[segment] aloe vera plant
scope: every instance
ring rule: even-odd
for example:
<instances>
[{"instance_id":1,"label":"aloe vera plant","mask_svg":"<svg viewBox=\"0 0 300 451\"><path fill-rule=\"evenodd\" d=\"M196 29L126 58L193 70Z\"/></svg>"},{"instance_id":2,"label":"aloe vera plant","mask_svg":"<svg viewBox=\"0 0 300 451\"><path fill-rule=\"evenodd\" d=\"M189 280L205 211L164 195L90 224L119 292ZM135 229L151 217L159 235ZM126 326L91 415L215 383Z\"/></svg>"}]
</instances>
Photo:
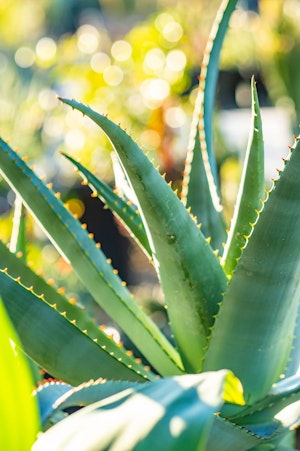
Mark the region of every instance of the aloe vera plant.
<instances>
[{"instance_id":1,"label":"aloe vera plant","mask_svg":"<svg viewBox=\"0 0 300 451\"><path fill-rule=\"evenodd\" d=\"M299 424L300 404L299 351L300 329L297 321L300 292L300 234L300 154L298 137L283 164L283 169L269 191L265 191L262 125L255 82L252 78L252 121L239 192L231 225L227 235L224 221L212 137L212 117L220 51L230 17L236 6L237 0L224 0L221 4L208 42L202 67L183 180L181 199L125 130L105 116L74 100L60 99L66 104L86 115L99 126L111 142L134 200L120 196L71 156L63 153L91 188L93 197L99 197L126 227L156 269L162 289L175 345L170 342L141 308L91 235L70 212L57 195L34 172L5 141L0 140L0 173L25 205L61 254L69 263L95 300L128 336L150 364L145 366L120 344L116 344L86 313L31 270L22 259L0 242L0 294L27 356L60 381L52 379L36 389L43 431L33 446L34 450L134 449L189 450L293 450L293 431ZM14 251L25 245L22 219L19 224L20 238ZM70 408L79 410L69 416Z\"/></svg>"}]
</instances>

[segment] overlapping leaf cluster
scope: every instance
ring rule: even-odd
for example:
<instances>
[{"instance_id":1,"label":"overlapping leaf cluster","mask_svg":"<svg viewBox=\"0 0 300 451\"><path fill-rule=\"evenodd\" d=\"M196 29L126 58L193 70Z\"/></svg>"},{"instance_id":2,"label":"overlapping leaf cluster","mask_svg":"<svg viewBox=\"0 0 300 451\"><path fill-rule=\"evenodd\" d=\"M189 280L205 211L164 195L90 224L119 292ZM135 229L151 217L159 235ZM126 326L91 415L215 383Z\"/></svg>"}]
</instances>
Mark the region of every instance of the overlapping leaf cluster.
<instances>
[{"instance_id":1,"label":"overlapping leaf cluster","mask_svg":"<svg viewBox=\"0 0 300 451\"><path fill-rule=\"evenodd\" d=\"M68 210L54 192L46 186L8 144L0 139L0 172L64 258L68 261L94 299L118 324L151 365L146 368L124 348L108 337L84 311L57 292L0 243L0 294L17 331L26 354L55 377L62 379L64 383L50 382L37 390L43 427L51 428L36 441L34 450L71 449L110 449L160 449L219 450L221 441L222 450L287 449L291 430L299 423L300 380L297 374L299 364L299 328L297 321L299 304L300 238L300 156L298 138L284 163L284 167L270 192L264 192L264 164L262 127L255 83L252 78L252 119L249 140L236 207L228 235L225 231L212 138L212 116L220 50L230 17L236 6L236 0L223 0L211 33L201 71L199 89L192 126L181 200L131 137L107 117L74 100L60 99L90 118L103 130L110 140L135 200L120 197L87 169L68 155L64 155L78 170L95 195L100 197L126 227L153 263L160 281L175 342L174 347L140 307L90 234ZM66 418L68 409L75 406L84 408Z\"/></svg>"}]
</instances>

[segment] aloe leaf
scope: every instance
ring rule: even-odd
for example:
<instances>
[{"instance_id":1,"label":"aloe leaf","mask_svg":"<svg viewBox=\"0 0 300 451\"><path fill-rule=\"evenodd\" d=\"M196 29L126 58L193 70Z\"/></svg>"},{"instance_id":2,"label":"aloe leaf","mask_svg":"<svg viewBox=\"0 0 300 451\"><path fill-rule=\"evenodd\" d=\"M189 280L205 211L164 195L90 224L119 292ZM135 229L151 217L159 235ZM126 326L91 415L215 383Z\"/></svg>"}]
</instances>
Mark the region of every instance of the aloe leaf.
<instances>
[{"instance_id":1,"label":"aloe leaf","mask_svg":"<svg viewBox=\"0 0 300 451\"><path fill-rule=\"evenodd\" d=\"M61 381L51 379L47 380L40 384L34 392L34 394L38 402L39 408L41 423L44 430L48 420L48 418L53 414L54 406L59 399L73 389L71 385Z\"/></svg>"},{"instance_id":2,"label":"aloe leaf","mask_svg":"<svg viewBox=\"0 0 300 451\"><path fill-rule=\"evenodd\" d=\"M193 159L193 169L189 173L184 172L182 192L181 199L185 206L191 209L192 214L195 215L201 224L201 231L207 238L211 238L211 248L220 250L219 252L223 251L223 246L226 239L225 224L222 215L222 208L216 193L211 193L211 186L212 182L208 177L207 171L203 159L203 154L200 149L199 132L198 129L194 140Z\"/></svg>"},{"instance_id":3,"label":"aloe leaf","mask_svg":"<svg viewBox=\"0 0 300 451\"><path fill-rule=\"evenodd\" d=\"M43 296L38 296L34 294L31 288L27 289L17 280L13 279L4 271L0 271L0 292L9 315L20 337L24 351L35 361L50 374L73 385L77 385L87 380L101 377L114 378L116 373L122 379L146 381L156 378L153 374L137 362L103 332L98 329L91 327L91 331L83 331L76 326L76 321L69 320L65 311L59 312L56 305L51 306L45 301Z\"/></svg>"},{"instance_id":4,"label":"aloe leaf","mask_svg":"<svg viewBox=\"0 0 300 451\"><path fill-rule=\"evenodd\" d=\"M262 434L263 428L277 429L277 435L283 435L289 429L298 425L300 418L300 376L298 375L283 380L274 385L267 396L261 400L248 407L237 415L230 417L230 420L246 427L252 431L255 426L255 432ZM222 416L226 411L226 404L222 410Z\"/></svg>"},{"instance_id":5,"label":"aloe leaf","mask_svg":"<svg viewBox=\"0 0 300 451\"><path fill-rule=\"evenodd\" d=\"M231 15L236 6L237 0L223 0L217 14L207 43L201 68L198 93L196 100L184 173L182 199L185 205L191 208L192 213L203 223L204 234L211 237L214 248L221 250L222 243L225 239L225 229L222 214L222 208L218 192L219 185L215 158L213 150L213 138L212 134L213 114L220 53Z\"/></svg>"},{"instance_id":6,"label":"aloe leaf","mask_svg":"<svg viewBox=\"0 0 300 451\"><path fill-rule=\"evenodd\" d=\"M150 257L151 255L151 251L143 223L140 216L134 206L129 203L131 202L126 202L119 196L106 184L100 180L79 162L75 160L70 156L64 153L62 153L79 171L82 176L86 179L93 192L93 196L98 196L113 213L118 217L134 239L138 242L146 254Z\"/></svg>"},{"instance_id":7,"label":"aloe leaf","mask_svg":"<svg viewBox=\"0 0 300 451\"><path fill-rule=\"evenodd\" d=\"M25 205L31 212L60 253L70 262L77 274L96 301L112 317L160 374L177 374L182 372L181 362L178 353L154 323L142 310L135 301L126 287L89 234L64 206L60 200L34 173L18 155L4 141L0 139L0 172L14 190L20 194Z\"/></svg>"},{"instance_id":8,"label":"aloe leaf","mask_svg":"<svg viewBox=\"0 0 300 451\"><path fill-rule=\"evenodd\" d=\"M127 450L171 449L175 451L185 449L204 449L211 426L214 420L214 415L223 403L223 394L227 379L232 377L228 371L224 370L216 373L192 375L161 379L152 383L146 384L137 389L128 389L118 394L84 408L54 426L40 437L33 447L33 451L56 449L63 449L68 446L72 450L80 442L82 446L81 451L91 449L104 450L109 448Z\"/></svg>"},{"instance_id":9,"label":"aloe leaf","mask_svg":"<svg viewBox=\"0 0 300 451\"><path fill-rule=\"evenodd\" d=\"M264 162L264 149L262 127L260 112L257 93L253 76L251 81L252 103L252 121L242 176L233 217L225 248L221 261L227 274L232 274L236 265L236 263L242 252L242 250L247 241L247 237L251 232L254 223L257 217L257 212L261 207L261 202L265 195Z\"/></svg>"},{"instance_id":10,"label":"aloe leaf","mask_svg":"<svg viewBox=\"0 0 300 451\"><path fill-rule=\"evenodd\" d=\"M222 297L221 293L226 289L226 277L215 254L192 218L176 195L138 146L126 132L107 118L95 112L88 107L73 100L62 99L62 101L85 114L101 127L110 139L114 147L139 202L139 208L147 233L152 252L154 263L164 291L167 309L178 348L187 372L196 372L200 371L208 336Z\"/></svg>"},{"instance_id":11,"label":"aloe leaf","mask_svg":"<svg viewBox=\"0 0 300 451\"><path fill-rule=\"evenodd\" d=\"M115 185L118 195L124 198L129 200L129 202L133 204L136 209L137 199L135 194L132 189L128 180L126 174L119 161L117 156L115 153L111 153L111 158L114 175L114 179Z\"/></svg>"},{"instance_id":12,"label":"aloe leaf","mask_svg":"<svg viewBox=\"0 0 300 451\"><path fill-rule=\"evenodd\" d=\"M14 278L20 283L26 286L44 301L56 308L58 312L60 312L71 322L95 341L109 352L117 353L118 357L131 366L134 371L138 372L145 373L145 368L137 363L134 359L130 359L130 355L124 356L127 351L119 346L116 347L114 343L98 326L88 315L85 311L79 307L72 301L70 302L60 291L55 289L52 285L47 284L45 280L39 276L27 266L26 266L22 260L9 251L7 247L0 241L0 261L5 263L7 265L4 272L9 274L9 276ZM146 379L152 379L151 373L146 372L148 375ZM118 373L121 379L121 373ZM4 265L1 263L0 268Z\"/></svg>"},{"instance_id":13,"label":"aloe leaf","mask_svg":"<svg viewBox=\"0 0 300 451\"><path fill-rule=\"evenodd\" d=\"M66 409L71 408L81 408L106 398L129 388L133 388L141 386L139 382L123 381L116 380L112 381L108 381L105 379L98 379L100 380L86 382L76 387L75 387L55 381L51 381L39 386L36 391L36 395L38 399L41 412L41 418L44 429L46 429L61 420L67 416Z\"/></svg>"},{"instance_id":14,"label":"aloe leaf","mask_svg":"<svg viewBox=\"0 0 300 451\"><path fill-rule=\"evenodd\" d=\"M226 238L225 227L219 193L219 186L216 163L213 148L213 137L212 130L214 105L220 53L231 15L236 6L237 0L224 0L221 4L217 14L207 43L201 68L198 93L195 105L183 181L182 198L183 203L187 206L203 225L203 231L204 235L211 238L211 245L221 253Z\"/></svg>"},{"instance_id":15,"label":"aloe leaf","mask_svg":"<svg viewBox=\"0 0 300 451\"><path fill-rule=\"evenodd\" d=\"M26 226L25 215L25 210L20 196L16 196L15 203L15 208L13 222L13 227L12 234L10 242L10 248L11 252L13 252L17 254L25 260L26 260L26 234L25 230Z\"/></svg>"},{"instance_id":16,"label":"aloe leaf","mask_svg":"<svg viewBox=\"0 0 300 451\"><path fill-rule=\"evenodd\" d=\"M210 173L213 178L214 184L217 188L218 184L217 170L213 148L213 114L217 81L219 69L219 60L224 38L226 34L230 18L232 13L236 8L237 0L223 0L218 10L207 42L201 67L199 82L198 94L196 99L194 112L191 131L191 139L189 148L189 152L198 151L198 147L194 149L194 141L198 127L200 134L200 149L208 157ZM193 159L192 155L188 155L188 171L195 169L197 172L197 168L189 167Z\"/></svg>"},{"instance_id":17,"label":"aloe leaf","mask_svg":"<svg viewBox=\"0 0 300 451\"><path fill-rule=\"evenodd\" d=\"M294 332L293 341L290 354L289 357L284 373L285 377L288 378L294 376L295 374L299 374L300 364L300 322L296 320L296 326ZM300 310L300 304L299 302L297 318L298 316L299 318Z\"/></svg>"},{"instance_id":18,"label":"aloe leaf","mask_svg":"<svg viewBox=\"0 0 300 451\"><path fill-rule=\"evenodd\" d=\"M286 366L292 345L300 293L300 256L299 252L300 244L300 195L300 162L299 139L285 162L285 168L276 182L260 214L248 243L238 263L216 320L204 365L205 370L215 370L226 367L232 370L242 382L247 403L253 403L267 395L271 387L280 377Z\"/></svg>"},{"instance_id":19,"label":"aloe leaf","mask_svg":"<svg viewBox=\"0 0 300 451\"><path fill-rule=\"evenodd\" d=\"M1 412L0 445L3 450L21 450L29 451L33 443L36 439L40 426L37 403L32 393L33 387L33 380L29 368L28 363L20 351L20 344L17 336L7 315L2 301L0 301L0 338L1 360L2 362L0 376L1 398Z\"/></svg>"},{"instance_id":20,"label":"aloe leaf","mask_svg":"<svg viewBox=\"0 0 300 451\"><path fill-rule=\"evenodd\" d=\"M266 443L265 439L254 434L250 431L243 427L232 423L228 420L226 420L218 415L214 419L204 451L220 451L220 444L222 451L247 451L255 447Z\"/></svg>"}]
</instances>

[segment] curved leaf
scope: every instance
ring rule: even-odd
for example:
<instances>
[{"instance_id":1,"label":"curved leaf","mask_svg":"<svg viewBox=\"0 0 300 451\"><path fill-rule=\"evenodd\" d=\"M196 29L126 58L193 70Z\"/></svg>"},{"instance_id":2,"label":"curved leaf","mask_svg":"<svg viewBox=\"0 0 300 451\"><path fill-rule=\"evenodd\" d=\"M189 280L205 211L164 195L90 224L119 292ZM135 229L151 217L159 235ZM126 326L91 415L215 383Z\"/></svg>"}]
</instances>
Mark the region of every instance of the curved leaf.
<instances>
[{"instance_id":1,"label":"curved leaf","mask_svg":"<svg viewBox=\"0 0 300 451\"><path fill-rule=\"evenodd\" d=\"M105 116L100 115L86 106L73 100L60 99L65 103L80 111L89 117L102 128L111 141L139 202L139 207L147 233L154 261L163 289L174 336L181 356L187 372L199 372L201 367L208 336L222 297L221 293L226 289L226 277L215 254L199 229L177 196L138 146L125 131L111 121Z\"/></svg>"},{"instance_id":2,"label":"curved leaf","mask_svg":"<svg viewBox=\"0 0 300 451\"><path fill-rule=\"evenodd\" d=\"M108 381L105 379L98 379L100 380L86 382L76 387L72 387L69 385L55 381L46 382L45 384L40 385L36 391L36 395L38 399L41 413L42 424L46 429L64 418L68 415L64 410L71 408L81 408L89 405L113 395L129 388L139 387L140 383L136 382L115 380L113 381Z\"/></svg>"},{"instance_id":3,"label":"curved leaf","mask_svg":"<svg viewBox=\"0 0 300 451\"><path fill-rule=\"evenodd\" d=\"M31 212L60 253L70 262L78 276L97 302L112 317L155 368L163 374L179 374L183 371L179 355L174 348L154 323L142 310L133 298L123 282L122 282L105 256L97 246L92 237L64 206L57 196L43 183L17 154L0 138L0 172L14 190L20 194L25 205Z\"/></svg>"},{"instance_id":4,"label":"curved leaf","mask_svg":"<svg viewBox=\"0 0 300 451\"><path fill-rule=\"evenodd\" d=\"M39 428L39 419L36 399L32 396L33 382L26 359L18 349L19 345L19 341L11 324L4 308L2 301L0 301L0 338L1 360L2 362L0 376L1 421L0 436L0 445L2 450L20 450L29 451L33 443L36 439Z\"/></svg>"},{"instance_id":5,"label":"curved leaf","mask_svg":"<svg viewBox=\"0 0 300 451\"><path fill-rule=\"evenodd\" d=\"M183 203L188 207L203 225L204 234L212 238L212 247L222 251L222 244L226 239L224 221L222 215L222 208L218 191L219 186L215 156L213 152L213 138L212 134L213 114L220 53L231 15L236 6L237 0L223 0L218 10L205 50L200 75L198 93L196 100L184 173L182 196Z\"/></svg>"},{"instance_id":6,"label":"curved leaf","mask_svg":"<svg viewBox=\"0 0 300 451\"><path fill-rule=\"evenodd\" d=\"M140 216L135 208L129 204L131 202L126 202L113 191L110 187L100 180L79 162L75 160L70 156L62 152L62 153L79 171L86 180L93 191L93 196L98 196L113 213L120 219L122 223L133 237L136 240L148 257L151 257L151 251L144 226Z\"/></svg>"},{"instance_id":7,"label":"curved leaf","mask_svg":"<svg viewBox=\"0 0 300 451\"><path fill-rule=\"evenodd\" d=\"M43 368L52 375L73 385L79 384L87 380L102 377L114 378L117 373L120 378L144 381L156 378L153 374L134 361L123 349L119 347L99 329L93 337L93 330L90 336L66 318L66 312L58 312L55 305L51 306L45 301L43 296L36 296L31 289L27 289L18 281L11 278L6 272L0 271L0 292L7 310L20 337L24 351ZM100 344L96 343L98 339Z\"/></svg>"},{"instance_id":8,"label":"curved leaf","mask_svg":"<svg viewBox=\"0 0 300 451\"><path fill-rule=\"evenodd\" d=\"M206 238L211 238L211 247L218 250L222 255L223 250L223 246L226 239L225 223L222 214L222 207L217 199L217 195L210 191L212 182L208 175L205 162L203 160L204 155L200 149L199 133L198 129L194 141L192 169L188 172L188 168L185 168L181 197L182 201L186 207L191 209L192 214L196 216L201 225L201 230Z\"/></svg>"},{"instance_id":9,"label":"curved leaf","mask_svg":"<svg viewBox=\"0 0 300 451\"><path fill-rule=\"evenodd\" d=\"M261 118L257 93L253 76L251 81L252 103L252 121L247 150L244 162L244 167L239 188L239 190L230 229L221 262L224 266L224 269L227 274L232 274L235 268L237 261L240 256L257 217L257 212L261 207L261 203L265 196L264 159L264 149Z\"/></svg>"},{"instance_id":10,"label":"curved leaf","mask_svg":"<svg viewBox=\"0 0 300 451\"><path fill-rule=\"evenodd\" d=\"M297 139L294 150L292 149L284 170L276 182L262 211L236 268L215 323L204 366L205 370L215 370L226 367L231 369L241 381L245 390L247 403L252 403L266 396L274 382L278 380L288 361L293 340L300 295L300 194L300 145Z\"/></svg>"},{"instance_id":11,"label":"curved leaf","mask_svg":"<svg viewBox=\"0 0 300 451\"><path fill-rule=\"evenodd\" d=\"M233 377L225 370L215 373L209 373L197 375L187 375L171 378L166 378L147 384L143 384L137 389L128 389L118 394L84 408L54 426L40 437L33 447L33 451L56 449L71 449L84 451L90 449L104 450L109 448L127 450L147 450L151 449L164 450L187 450L204 449L210 429L214 420L214 415L223 403L223 392L226 385L227 377Z\"/></svg>"}]
</instances>

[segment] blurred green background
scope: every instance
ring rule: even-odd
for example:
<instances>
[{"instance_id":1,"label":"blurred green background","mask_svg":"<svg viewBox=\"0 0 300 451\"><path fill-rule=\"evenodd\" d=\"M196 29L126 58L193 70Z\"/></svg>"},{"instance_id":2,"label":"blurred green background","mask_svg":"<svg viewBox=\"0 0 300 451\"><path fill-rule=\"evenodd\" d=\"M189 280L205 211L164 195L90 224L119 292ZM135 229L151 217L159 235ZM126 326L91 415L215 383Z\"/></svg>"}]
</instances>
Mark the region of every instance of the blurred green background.
<instances>
[{"instance_id":1,"label":"blurred green background","mask_svg":"<svg viewBox=\"0 0 300 451\"><path fill-rule=\"evenodd\" d=\"M212 22L220 2L215 0L146 0L142 2L129 0L1 0L0 7L0 134L33 163L38 173L52 183L55 190L62 191L62 197L102 244L104 251L132 287L144 280L138 294L143 299L143 286L151 286L151 297L145 287L147 297L160 298L156 291L155 276L142 255L132 247L124 233L97 200L90 198L88 188L81 185L69 164L57 152L59 148L78 158L106 182L113 184L113 170L110 145L92 123L59 103L57 95L74 98L88 104L128 129L166 174L179 188L203 52ZM246 148L250 114L250 77L255 73L265 127L267 179L271 178L273 162L285 155L287 147L292 141L292 134L297 133L300 116L299 60L300 50L300 0L243 0L233 15L221 59L218 95L216 100L215 141L227 218L232 211L240 169L239 162ZM69 296L74 296L86 304L91 303L75 279L68 264L62 260L30 217L27 224L28 262L37 270L42 271L60 287L63 281ZM12 226L14 196L2 181L0 187L0 235L8 243Z\"/></svg>"}]
</instances>

